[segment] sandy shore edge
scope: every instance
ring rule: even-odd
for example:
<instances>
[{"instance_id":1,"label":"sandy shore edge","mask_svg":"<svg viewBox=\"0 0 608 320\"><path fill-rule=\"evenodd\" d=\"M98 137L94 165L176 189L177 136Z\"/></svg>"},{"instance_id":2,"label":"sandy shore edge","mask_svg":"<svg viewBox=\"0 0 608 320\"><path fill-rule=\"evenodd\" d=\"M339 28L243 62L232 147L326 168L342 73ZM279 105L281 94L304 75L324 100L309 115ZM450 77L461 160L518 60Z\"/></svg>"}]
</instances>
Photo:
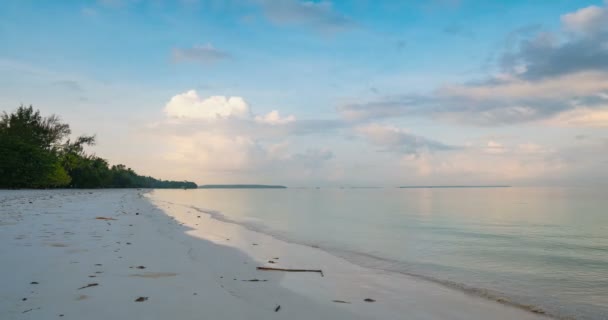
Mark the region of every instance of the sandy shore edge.
<instances>
[{"instance_id":1,"label":"sandy shore edge","mask_svg":"<svg viewBox=\"0 0 608 320\"><path fill-rule=\"evenodd\" d=\"M3 258L3 272L0 282L0 319L126 319L267 319L272 318L297 319L396 319L406 317L412 319L543 319L547 318L410 277L392 275L359 267L320 250L280 241L269 236L248 230L236 225L218 221L187 206L171 203L155 195L154 191L145 192L134 190L56 190L52 191L0 191L0 253ZM257 266L284 268L322 269L325 274L258 271Z\"/></svg>"}]
</instances>

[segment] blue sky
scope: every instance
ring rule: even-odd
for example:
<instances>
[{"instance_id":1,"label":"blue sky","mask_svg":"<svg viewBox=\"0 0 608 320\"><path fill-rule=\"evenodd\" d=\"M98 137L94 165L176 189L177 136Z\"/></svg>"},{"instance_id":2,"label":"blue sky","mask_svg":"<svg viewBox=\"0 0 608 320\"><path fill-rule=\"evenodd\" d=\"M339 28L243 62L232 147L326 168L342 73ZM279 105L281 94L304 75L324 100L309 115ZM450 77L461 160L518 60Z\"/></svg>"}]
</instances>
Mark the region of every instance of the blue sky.
<instances>
[{"instance_id":1,"label":"blue sky","mask_svg":"<svg viewBox=\"0 0 608 320\"><path fill-rule=\"evenodd\" d=\"M218 1L192 0L103 0L95 1L2 1L0 10L0 103L7 112L22 104L32 104L47 114L58 113L79 133L98 133L98 145L91 150L115 163L125 163L143 173L171 179L193 179L200 183L254 182L299 185L371 185L504 183L522 185L598 184L605 180L608 164L608 10L604 1L488 1L460 0L410 1L331 1L267 0Z\"/></svg>"}]
</instances>

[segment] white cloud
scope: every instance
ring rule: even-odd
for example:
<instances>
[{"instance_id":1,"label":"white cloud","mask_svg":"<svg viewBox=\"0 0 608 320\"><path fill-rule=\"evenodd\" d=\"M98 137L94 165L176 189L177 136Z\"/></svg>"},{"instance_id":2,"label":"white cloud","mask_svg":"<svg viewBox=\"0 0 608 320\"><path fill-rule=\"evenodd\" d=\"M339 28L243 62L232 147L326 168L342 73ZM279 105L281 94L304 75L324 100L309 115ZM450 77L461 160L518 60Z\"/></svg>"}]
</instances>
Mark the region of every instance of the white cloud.
<instances>
[{"instance_id":1,"label":"white cloud","mask_svg":"<svg viewBox=\"0 0 608 320\"><path fill-rule=\"evenodd\" d=\"M207 121L223 120L222 125L227 131L231 131L229 127L255 128L255 124L262 126L276 126L294 123L297 119L292 115L282 117L278 111L274 110L264 115L254 115L251 107L242 97L236 96L229 97L225 96L218 96L200 97L194 89L189 91L173 96L166 105L164 111L168 117L178 119L195 121L200 120ZM241 121L238 123L231 123L231 119Z\"/></svg>"},{"instance_id":2,"label":"white cloud","mask_svg":"<svg viewBox=\"0 0 608 320\"><path fill-rule=\"evenodd\" d=\"M243 98L239 97L213 96L206 98L201 98L194 89L184 93L176 95L170 99L165 108L166 114L171 117L178 118L209 120L215 120L223 118L236 118L245 119L251 116L250 108Z\"/></svg>"},{"instance_id":3,"label":"white cloud","mask_svg":"<svg viewBox=\"0 0 608 320\"><path fill-rule=\"evenodd\" d=\"M255 117L255 121L261 123L263 123L273 125L285 124L293 122L296 120L295 116L291 115L282 118L277 110L274 110L263 116L259 115Z\"/></svg>"},{"instance_id":4,"label":"white cloud","mask_svg":"<svg viewBox=\"0 0 608 320\"><path fill-rule=\"evenodd\" d=\"M498 154L506 152L504 147L501 143L491 140L489 141L488 141L486 146L483 150L487 153L494 154Z\"/></svg>"},{"instance_id":5,"label":"white cloud","mask_svg":"<svg viewBox=\"0 0 608 320\"><path fill-rule=\"evenodd\" d=\"M608 127L608 106L600 109L596 109L584 107L580 107L570 111L564 112L544 122L549 125L562 126L589 127Z\"/></svg>"},{"instance_id":6,"label":"white cloud","mask_svg":"<svg viewBox=\"0 0 608 320\"><path fill-rule=\"evenodd\" d=\"M566 30L574 32L590 34L608 30L608 8L593 5L578 10L574 12L562 15L561 20L563 25Z\"/></svg>"},{"instance_id":7,"label":"white cloud","mask_svg":"<svg viewBox=\"0 0 608 320\"><path fill-rule=\"evenodd\" d=\"M304 180L311 177L322 178L327 175L319 173L326 170L324 164L333 158L333 153L328 148L314 148L303 146L293 146L288 139L298 139L290 134L290 130L299 131L294 127L296 120L294 115L282 116L278 110L271 111L266 114L256 115L248 103L241 97L211 96L202 98L194 89L171 97L165 108L166 120L152 125L148 128L148 132L157 136L164 146L164 160L171 164L168 167L191 172L200 181L212 181L218 183L243 182L272 183L285 183L274 179Z\"/></svg>"},{"instance_id":8,"label":"white cloud","mask_svg":"<svg viewBox=\"0 0 608 320\"><path fill-rule=\"evenodd\" d=\"M555 151L549 148L545 147L544 147L538 144L532 143L522 143L517 146L517 148L518 152L526 154L545 154L550 153Z\"/></svg>"},{"instance_id":9,"label":"white cloud","mask_svg":"<svg viewBox=\"0 0 608 320\"><path fill-rule=\"evenodd\" d=\"M201 131L187 136L174 135L162 138L167 148L164 160L171 165L166 166L166 170L182 170L189 173L192 178L202 183L276 183L285 184L289 182L300 181L309 182L311 178L317 181L326 180L330 169L327 165L334 157L333 152L327 148L308 148L300 152L290 150L295 147L286 141L276 142L265 141L252 136L232 136L210 132Z\"/></svg>"},{"instance_id":10,"label":"white cloud","mask_svg":"<svg viewBox=\"0 0 608 320\"><path fill-rule=\"evenodd\" d=\"M531 181L545 177L557 176L567 168L563 160L555 152L536 144L531 143L508 147L494 141L489 141L485 146L462 149L449 153L436 154L424 153L417 156L407 156L402 158L401 165L416 173L418 177L433 183L461 183L465 181L469 184L483 184L520 183L524 181Z\"/></svg>"},{"instance_id":11,"label":"white cloud","mask_svg":"<svg viewBox=\"0 0 608 320\"><path fill-rule=\"evenodd\" d=\"M174 135L169 137L168 144L171 148L165 157L176 165L189 167L193 172L199 171L214 172L236 172L245 171L254 167L267 160L268 154L265 148L259 144L256 140L251 137L243 136L231 136L220 134L201 131L187 136Z\"/></svg>"}]
</instances>

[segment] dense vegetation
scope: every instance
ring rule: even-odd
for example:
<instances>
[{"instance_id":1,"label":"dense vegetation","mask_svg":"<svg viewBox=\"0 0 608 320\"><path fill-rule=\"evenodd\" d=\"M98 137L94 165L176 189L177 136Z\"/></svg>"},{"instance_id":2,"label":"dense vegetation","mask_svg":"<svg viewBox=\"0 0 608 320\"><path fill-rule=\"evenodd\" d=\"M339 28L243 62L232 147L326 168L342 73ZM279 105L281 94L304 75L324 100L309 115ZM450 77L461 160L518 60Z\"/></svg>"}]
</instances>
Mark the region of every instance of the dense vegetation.
<instances>
[{"instance_id":1,"label":"dense vegetation","mask_svg":"<svg viewBox=\"0 0 608 320\"><path fill-rule=\"evenodd\" d=\"M59 187L82 188L196 188L196 183L185 181L170 181L158 180L151 177L137 175L133 170L122 165L114 165L110 167L106 160L85 152L84 147L95 143L95 136L81 136L72 141L69 137L71 131L68 124L62 123L57 116L41 117L39 110L34 110L32 106L28 107L21 106L14 112L10 114L4 112L0 117L0 188L55 188Z\"/></svg>"}]
</instances>

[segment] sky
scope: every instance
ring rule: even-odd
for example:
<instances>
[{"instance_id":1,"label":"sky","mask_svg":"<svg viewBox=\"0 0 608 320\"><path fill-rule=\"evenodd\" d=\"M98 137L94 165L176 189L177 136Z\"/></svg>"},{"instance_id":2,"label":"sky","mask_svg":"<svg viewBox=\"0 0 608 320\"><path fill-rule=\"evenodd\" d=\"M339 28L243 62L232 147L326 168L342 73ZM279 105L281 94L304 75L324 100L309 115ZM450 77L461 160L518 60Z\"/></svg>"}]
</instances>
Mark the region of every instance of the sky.
<instances>
[{"instance_id":1,"label":"sky","mask_svg":"<svg viewBox=\"0 0 608 320\"><path fill-rule=\"evenodd\" d=\"M119 0L59 1L1 0L0 5L0 110L10 112L22 104L35 106L45 115L56 114L70 125L74 134L97 134L97 144L88 150L115 164L122 163L142 174L164 179L189 180L202 184L241 183L284 184L290 186L369 186L505 184L519 186L608 186L608 2L597 0L541 0L535 1L437 0L415 1L363 0L337 1L265 0Z\"/></svg>"}]
</instances>

